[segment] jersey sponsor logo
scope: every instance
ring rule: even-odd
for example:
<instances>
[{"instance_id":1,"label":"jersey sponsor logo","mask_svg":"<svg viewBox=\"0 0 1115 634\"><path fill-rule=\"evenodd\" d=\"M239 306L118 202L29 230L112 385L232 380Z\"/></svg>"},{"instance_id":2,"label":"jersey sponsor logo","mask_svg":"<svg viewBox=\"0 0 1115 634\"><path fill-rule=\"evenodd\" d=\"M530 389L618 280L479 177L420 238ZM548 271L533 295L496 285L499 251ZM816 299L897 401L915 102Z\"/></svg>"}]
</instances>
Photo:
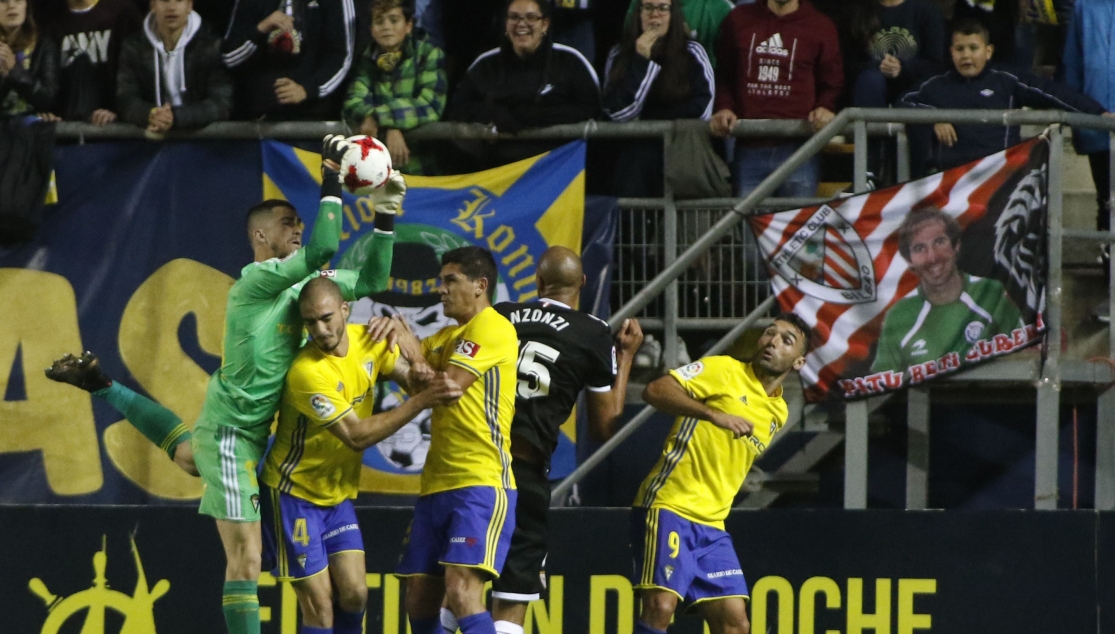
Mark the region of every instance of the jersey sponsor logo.
<instances>
[{"instance_id":1,"label":"jersey sponsor logo","mask_svg":"<svg viewBox=\"0 0 1115 634\"><path fill-rule=\"evenodd\" d=\"M994 91L992 89L988 88L981 91L980 90L980 95L981 95L986 98L986 97L990 97L994 95Z\"/></svg>"},{"instance_id":2,"label":"jersey sponsor logo","mask_svg":"<svg viewBox=\"0 0 1115 634\"><path fill-rule=\"evenodd\" d=\"M337 273L337 270L323 270L318 274L322 277L335 278Z\"/></svg>"},{"instance_id":3,"label":"jersey sponsor logo","mask_svg":"<svg viewBox=\"0 0 1115 634\"><path fill-rule=\"evenodd\" d=\"M985 323L978 321L971 321L965 328L964 332L966 341L970 344L973 344L980 340L985 328Z\"/></svg>"},{"instance_id":4,"label":"jersey sponsor logo","mask_svg":"<svg viewBox=\"0 0 1115 634\"><path fill-rule=\"evenodd\" d=\"M475 358L481 347L479 344L465 339L461 339L457 341L454 351L455 354Z\"/></svg>"},{"instance_id":5,"label":"jersey sponsor logo","mask_svg":"<svg viewBox=\"0 0 1115 634\"><path fill-rule=\"evenodd\" d=\"M910 357L924 355L928 353L926 340L922 339L917 339L919 340L914 341L911 347L910 352Z\"/></svg>"},{"instance_id":6,"label":"jersey sponsor logo","mask_svg":"<svg viewBox=\"0 0 1115 634\"><path fill-rule=\"evenodd\" d=\"M789 56L789 51L783 47L783 40L780 33L776 33L756 46L755 53L773 55L783 57Z\"/></svg>"},{"instance_id":7,"label":"jersey sponsor logo","mask_svg":"<svg viewBox=\"0 0 1115 634\"><path fill-rule=\"evenodd\" d=\"M770 259L770 266L790 284L802 292L826 302L849 305L875 302L877 289L874 262L866 245L854 226L828 205L823 205L800 226L792 237L784 242Z\"/></svg>"},{"instance_id":8,"label":"jersey sponsor logo","mask_svg":"<svg viewBox=\"0 0 1115 634\"><path fill-rule=\"evenodd\" d=\"M321 418L326 418L333 415L336 411L335 407L326 396L319 394L313 394L310 399L310 404L315 413Z\"/></svg>"},{"instance_id":9,"label":"jersey sponsor logo","mask_svg":"<svg viewBox=\"0 0 1115 634\"><path fill-rule=\"evenodd\" d=\"M478 538L469 536L465 537L457 536L459 537L451 537L449 541L454 544L464 544L469 547L474 547L478 542Z\"/></svg>"}]
</instances>

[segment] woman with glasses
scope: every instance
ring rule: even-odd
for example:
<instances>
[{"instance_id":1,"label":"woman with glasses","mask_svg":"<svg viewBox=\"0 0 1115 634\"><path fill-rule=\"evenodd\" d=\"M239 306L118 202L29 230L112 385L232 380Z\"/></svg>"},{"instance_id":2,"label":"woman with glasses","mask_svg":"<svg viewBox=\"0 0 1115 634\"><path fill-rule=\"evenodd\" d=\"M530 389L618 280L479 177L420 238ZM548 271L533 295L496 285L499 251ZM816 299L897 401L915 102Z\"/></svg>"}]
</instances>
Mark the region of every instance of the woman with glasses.
<instances>
[{"instance_id":1,"label":"woman with glasses","mask_svg":"<svg viewBox=\"0 0 1115 634\"><path fill-rule=\"evenodd\" d=\"M711 114L715 82L712 66L704 48L689 37L680 5L672 0L643 0L639 12L628 17L621 42L610 51L606 67L603 95L604 111L613 121L695 119L709 120ZM635 141L625 145L617 165L614 193L619 196L661 196L663 169L661 141L656 139Z\"/></svg>"},{"instance_id":2,"label":"woman with glasses","mask_svg":"<svg viewBox=\"0 0 1115 634\"><path fill-rule=\"evenodd\" d=\"M0 117L13 116L48 112L53 108L58 86L59 53L52 40L39 32L28 8L28 0L0 0Z\"/></svg>"},{"instance_id":3,"label":"woman with glasses","mask_svg":"<svg viewBox=\"0 0 1115 634\"><path fill-rule=\"evenodd\" d=\"M547 0L510 0L505 7L505 37L501 46L480 55L472 64L450 100L448 119L490 125L500 132L515 133L523 129L586 121L595 118L600 110L599 80L589 61L573 48L552 42L549 36L551 5ZM524 158L551 149L553 144L525 143L495 145L494 153L486 157L488 164L502 164Z\"/></svg>"}]
</instances>

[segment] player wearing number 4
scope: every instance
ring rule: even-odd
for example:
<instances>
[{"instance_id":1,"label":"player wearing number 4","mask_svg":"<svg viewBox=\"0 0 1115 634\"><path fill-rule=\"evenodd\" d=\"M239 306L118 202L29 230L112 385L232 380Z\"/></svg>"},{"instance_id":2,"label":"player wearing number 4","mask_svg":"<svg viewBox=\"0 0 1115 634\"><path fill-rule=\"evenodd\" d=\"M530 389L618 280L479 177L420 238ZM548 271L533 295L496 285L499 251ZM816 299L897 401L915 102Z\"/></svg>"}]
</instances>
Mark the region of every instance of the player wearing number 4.
<instances>
[{"instance_id":1,"label":"player wearing number 4","mask_svg":"<svg viewBox=\"0 0 1115 634\"><path fill-rule=\"evenodd\" d=\"M357 496L363 450L388 437L426 408L451 403L462 394L458 386L441 374L397 408L372 416L375 383L379 377L388 377L406 387L410 374L430 370L421 359L412 367L388 341L374 341L362 325L345 325L350 311L338 285L323 276L307 283L299 297L300 314L311 339L294 360L286 379L274 441L266 457L261 483L264 554L262 568L272 570L279 580L291 580L302 611L302 634L361 634L367 594L363 541L351 501Z\"/></svg>"},{"instance_id":2,"label":"player wearing number 4","mask_svg":"<svg viewBox=\"0 0 1115 634\"><path fill-rule=\"evenodd\" d=\"M659 410L677 416L658 463L643 482L634 505L631 528L636 577L635 584L643 605L634 634L656 634L666 631L680 599L701 611L713 634L747 634L750 627L746 614L747 584L723 521L755 458L761 454L787 419L787 406L782 397L782 383L787 376L804 365L810 334L810 328L798 316L783 312L762 334L755 354L748 363L725 356L705 357L648 384L642 398Z\"/></svg>"},{"instance_id":3,"label":"player wearing number 4","mask_svg":"<svg viewBox=\"0 0 1115 634\"><path fill-rule=\"evenodd\" d=\"M450 250L442 256L439 293L446 317L456 320L457 325L445 327L419 344L411 335L398 338L409 358L425 357L434 370L443 372L463 390L458 402L433 408L431 442L420 482L420 494L397 575L406 578L406 608L413 634L439 634L443 598L464 634L495 634L494 624L484 604L484 583L500 575L515 525L516 485L511 469L510 428L515 405L517 338L513 325L491 307L497 279L497 267L489 250L471 246ZM370 323L373 338L398 326L398 320L379 318Z\"/></svg>"}]
</instances>

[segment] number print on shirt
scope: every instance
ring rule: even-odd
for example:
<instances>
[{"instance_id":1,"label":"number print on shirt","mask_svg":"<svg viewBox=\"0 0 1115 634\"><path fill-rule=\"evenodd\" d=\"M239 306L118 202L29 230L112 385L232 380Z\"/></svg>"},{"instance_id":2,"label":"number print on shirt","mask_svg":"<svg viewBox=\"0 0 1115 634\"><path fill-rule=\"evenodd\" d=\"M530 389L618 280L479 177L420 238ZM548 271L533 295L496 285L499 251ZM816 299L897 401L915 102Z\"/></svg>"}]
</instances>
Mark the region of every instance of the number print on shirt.
<instances>
[{"instance_id":1,"label":"number print on shirt","mask_svg":"<svg viewBox=\"0 0 1115 634\"><path fill-rule=\"evenodd\" d=\"M540 359L554 364L560 355L559 351L550 346L537 342L531 341L524 345L519 357L517 368L519 376L517 391L519 398L528 399L549 395L551 379L549 368L535 359Z\"/></svg>"}]
</instances>

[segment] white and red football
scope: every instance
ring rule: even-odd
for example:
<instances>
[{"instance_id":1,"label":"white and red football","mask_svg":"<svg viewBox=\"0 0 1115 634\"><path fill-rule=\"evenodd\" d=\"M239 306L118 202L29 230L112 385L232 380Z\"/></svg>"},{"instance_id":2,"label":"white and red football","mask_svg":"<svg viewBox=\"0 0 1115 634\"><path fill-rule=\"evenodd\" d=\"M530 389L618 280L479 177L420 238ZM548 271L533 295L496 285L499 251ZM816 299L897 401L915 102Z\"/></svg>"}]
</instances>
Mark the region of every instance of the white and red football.
<instances>
[{"instance_id":1,"label":"white and red football","mask_svg":"<svg viewBox=\"0 0 1115 634\"><path fill-rule=\"evenodd\" d=\"M346 139L350 146L341 159L340 170L345 190L357 196L365 196L386 183L392 172L392 164L390 155L385 145L373 137L367 136L353 136Z\"/></svg>"}]
</instances>

